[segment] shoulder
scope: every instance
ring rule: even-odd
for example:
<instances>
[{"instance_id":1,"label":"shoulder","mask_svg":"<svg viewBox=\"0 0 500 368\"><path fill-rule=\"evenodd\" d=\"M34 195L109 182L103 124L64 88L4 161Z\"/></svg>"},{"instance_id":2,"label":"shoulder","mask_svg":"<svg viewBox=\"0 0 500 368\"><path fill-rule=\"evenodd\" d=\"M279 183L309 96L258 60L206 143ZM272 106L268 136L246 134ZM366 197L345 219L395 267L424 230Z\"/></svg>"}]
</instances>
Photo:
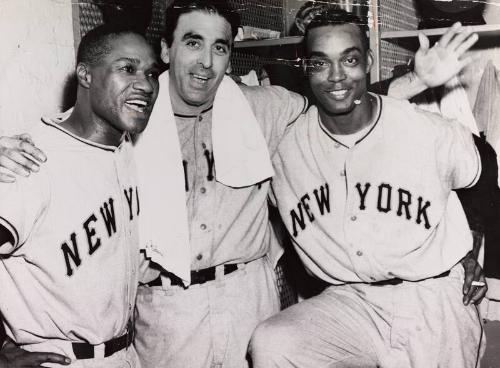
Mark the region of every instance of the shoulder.
<instances>
[{"instance_id":1,"label":"shoulder","mask_svg":"<svg viewBox=\"0 0 500 368\"><path fill-rule=\"evenodd\" d=\"M290 91L283 87L279 86L253 86L239 85L245 96L251 104L274 104L272 103L279 105L280 102L288 102L289 99L296 100L302 102L306 101L305 97L301 95L294 92Z\"/></svg>"},{"instance_id":2,"label":"shoulder","mask_svg":"<svg viewBox=\"0 0 500 368\"><path fill-rule=\"evenodd\" d=\"M417 105L404 100L397 99L386 96L380 96L382 103L382 119L392 125L399 125L401 128L410 132L423 131L429 130L429 133L433 132L437 134L452 131L460 131L470 133L466 127L462 126L457 120L444 117L442 115L424 110Z\"/></svg>"}]
</instances>

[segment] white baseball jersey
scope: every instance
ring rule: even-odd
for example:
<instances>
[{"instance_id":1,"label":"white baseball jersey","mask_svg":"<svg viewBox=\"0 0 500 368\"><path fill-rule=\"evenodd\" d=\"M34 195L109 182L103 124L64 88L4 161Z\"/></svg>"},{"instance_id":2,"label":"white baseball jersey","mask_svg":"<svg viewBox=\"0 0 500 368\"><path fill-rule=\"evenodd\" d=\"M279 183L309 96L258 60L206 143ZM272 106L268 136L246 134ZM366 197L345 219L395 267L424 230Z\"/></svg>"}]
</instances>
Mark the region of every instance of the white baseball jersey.
<instances>
[{"instance_id":1,"label":"white baseball jersey","mask_svg":"<svg viewBox=\"0 0 500 368\"><path fill-rule=\"evenodd\" d=\"M320 121L317 108L313 106L289 129L274 158L276 176L273 181L273 188L281 215L301 258L308 269L323 280L333 284L348 282L370 282L394 278L418 280L437 275L451 268L472 248L472 241L464 213L455 196L450 194L452 189L467 187L475 183L480 173L480 161L471 133L459 124L431 113L424 112L406 102L374 95L378 101L379 113L373 126L350 148L330 134Z\"/></svg>"},{"instance_id":2,"label":"white baseball jersey","mask_svg":"<svg viewBox=\"0 0 500 368\"><path fill-rule=\"evenodd\" d=\"M0 264L0 307L8 334L13 340L31 350L53 351L72 355L70 344L57 344L61 341L86 342L96 345L122 335L133 312L138 281L139 248L138 243L137 218L140 212L139 195L131 152L130 138L126 135L119 147L101 145L75 136L58 126L59 121L45 121L32 132L33 139L49 158L39 172L27 178L18 178L16 184L0 184L0 223L12 233L14 244L7 243L0 247L2 258Z\"/></svg>"}]
</instances>

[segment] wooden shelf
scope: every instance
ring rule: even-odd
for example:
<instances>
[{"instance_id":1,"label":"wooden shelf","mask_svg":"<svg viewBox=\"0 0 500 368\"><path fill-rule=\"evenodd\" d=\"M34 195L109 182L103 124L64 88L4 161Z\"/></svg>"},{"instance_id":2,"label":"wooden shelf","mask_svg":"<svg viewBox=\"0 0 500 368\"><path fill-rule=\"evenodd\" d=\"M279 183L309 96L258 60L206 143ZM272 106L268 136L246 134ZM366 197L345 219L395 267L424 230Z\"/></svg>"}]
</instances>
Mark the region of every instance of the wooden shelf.
<instances>
[{"instance_id":1,"label":"wooden shelf","mask_svg":"<svg viewBox=\"0 0 500 368\"><path fill-rule=\"evenodd\" d=\"M292 36L290 37L286 37L275 39L250 40L239 41L235 42L235 48L253 48L262 47L279 46L296 44L300 44L302 41L302 36Z\"/></svg>"},{"instance_id":2,"label":"wooden shelf","mask_svg":"<svg viewBox=\"0 0 500 368\"><path fill-rule=\"evenodd\" d=\"M394 31L383 31L380 36L382 40L386 40L410 38L417 38L418 33L422 33L428 36L440 36L444 34L448 28L437 28L435 29L416 30ZM492 24L494 25L489 25L471 26L472 30L477 33L481 37L485 36L487 37L496 36L500 36L500 24Z\"/></svg>"}]
</instances>

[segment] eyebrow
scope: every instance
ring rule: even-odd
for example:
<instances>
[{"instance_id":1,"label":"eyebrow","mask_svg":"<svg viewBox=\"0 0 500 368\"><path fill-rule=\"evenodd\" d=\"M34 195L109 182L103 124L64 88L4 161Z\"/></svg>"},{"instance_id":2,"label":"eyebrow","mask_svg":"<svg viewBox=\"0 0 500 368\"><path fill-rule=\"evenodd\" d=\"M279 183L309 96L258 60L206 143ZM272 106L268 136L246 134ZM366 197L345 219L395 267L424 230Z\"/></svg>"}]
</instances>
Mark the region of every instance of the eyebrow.
<instances>
[{"instance_id":1,"label":"eyebrow","mask_svg":"<svg viewBox=\"0 0 500 368\"><path fill-rule=\"evenodd\" d=\"M203 40L203 38L201 35L191 32L187 32L187 33L183 35L182 40L184 41L188 39ZM218 43L223 44L229 47L230 45L230 40L220 38L215 40L215 43Z\"/></svg>"},{"instance_id":2,"label":"eyebrow","mask_svg":"<svg viewBox=\"0 0 500 368\"><path fill-rule=\"evenodd\" d=\"M345 55L355 51L362 53L361 49L358 47L352 47L345 49L342 53L342 55ZM324 52L320 51L314 51L309 54L309 56L327 57L325 56L327 56Z\"/></svg>"},{"instance_id":3,"label":"eyebrow","mask_svg":"<svg viewBox=\"0 0 500 368\"><path fill-rule=\"evenodd\" d=\"M123 58L119 58L115 60L116 62L125 61L135 64L140 64L140 60L136 58L135 58L121 57Z\"/></svg>"}]
</instances>

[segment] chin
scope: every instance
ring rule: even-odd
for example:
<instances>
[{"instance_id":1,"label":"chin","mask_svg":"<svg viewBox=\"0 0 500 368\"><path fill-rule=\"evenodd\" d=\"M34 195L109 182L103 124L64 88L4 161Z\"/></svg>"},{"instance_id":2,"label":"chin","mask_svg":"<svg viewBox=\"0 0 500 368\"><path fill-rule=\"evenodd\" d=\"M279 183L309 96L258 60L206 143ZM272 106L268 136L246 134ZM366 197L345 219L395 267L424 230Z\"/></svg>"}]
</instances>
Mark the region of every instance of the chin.
<instances>
[{"instance_id":1,"label":"chin","mask_svg":"<svg viewBox=\"0 0 500 368\"><path fill-rule=\"evenodd\" d=\"M345 106L341 106L331 107L327 105L324 105L323 109L330 115L346 115L350 113L355 109L356 105L352 104Z\"/></svg>"}]
</instances>

